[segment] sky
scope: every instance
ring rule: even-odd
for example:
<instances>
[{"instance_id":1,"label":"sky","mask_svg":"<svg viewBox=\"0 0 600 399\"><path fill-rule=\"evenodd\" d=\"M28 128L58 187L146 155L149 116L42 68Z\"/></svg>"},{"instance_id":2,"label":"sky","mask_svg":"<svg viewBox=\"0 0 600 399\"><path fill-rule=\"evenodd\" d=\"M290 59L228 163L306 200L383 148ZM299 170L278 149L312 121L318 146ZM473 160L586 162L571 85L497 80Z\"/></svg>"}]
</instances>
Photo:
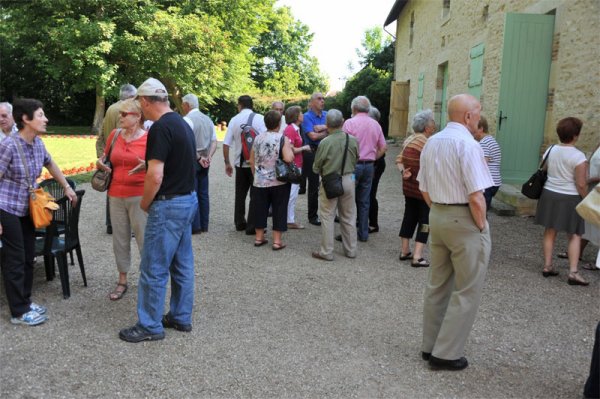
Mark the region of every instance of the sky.
<instances>
[{"instance_id":1,"label":"sky","mask_svg":"<svg viewBox=\"0 0 600 399\"><path fill-rule=\"evenodd\" d=\"M342 90L346 79L359 70L358 59L355 49L360 48L365 31L376 26L382 26L390 11L395 1L391 0L368 0L364 2L356 2L345 0L279 0L276 5L283 6L290 6L294 17L304 23L314 35L310 53L318 59L321 70L330 77L330 89ZM395 22L384 28L389 32L395 35ZM348 69L348 62L353 63L355 69L352 73Z\"/></svg>"}]
</instances>

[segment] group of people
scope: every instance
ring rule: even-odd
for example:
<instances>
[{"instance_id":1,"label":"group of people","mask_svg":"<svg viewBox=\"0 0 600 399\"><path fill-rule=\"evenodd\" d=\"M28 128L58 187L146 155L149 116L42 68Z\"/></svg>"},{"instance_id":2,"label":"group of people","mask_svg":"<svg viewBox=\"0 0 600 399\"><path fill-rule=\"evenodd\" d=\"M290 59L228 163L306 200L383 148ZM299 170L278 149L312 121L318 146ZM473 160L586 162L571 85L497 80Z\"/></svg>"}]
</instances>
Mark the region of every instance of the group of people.
<instances>
[{"instance_id":1,"label":"group of people","mask_svg":"<svg viewBox=\"0 0 600 399\"><path fill-rule=\"evenodd\" d=\"M133 232L141 255L137 310L138 322L118 332L121 339L130 342L164 339L164 328L191 332L194 297L194 265L191 235L209 231L208 171L216 148L216 134L213 122L198 110L198 98L191 93L183 97L184 117L171 110L165 85L150 77L137 90L129 84L122 87L120 101L108 109L99 144L98 168L112 172L112 181L107 194L115 258L120 278L109 299L118 300L128 291L127 275L131 265L130 241ZM235 168L235 229L254 236L254 246L260 247L268 243L265 233L269 214L272 218L272 250L284 249L283 233L289 228L303 229L294 212L300 185L278 181L275 167L278 160L296 164L307 178L308 223L321 226L320 248L312 253L313 259L333 261L334 239L341 240L345 257L357 257L357 241L367 241L370 233L378 231L376 189L385 165L386 144L376 110L365 96L358 96L351 102L352 117L345 121L339 109L324 110L324 96L315 92L305 113L297 105L287 108L279 101L264 116L254 112L252 98L244 95L238 98L238 114L231 119L223 145L226 175L232 176ZM462 93L448 100L448 125L438 133L431 109L416 113L412 126L415 134L406 140L396 162L400 168L406 207L402 224L400 260L410 260L413 267L430 267L424 302L422 358L436 369L461 370L469 365L463 351L480 302L491 249L487 211L499 184L500 150L490 135L478 99ZM12 110L4 103L0 104L0 126L7 136L0 144L0 232L2 236L2 269L13 324L35 325L45 322L47 309L31 301L35 233L28 212L28 185L24 162L35 180L45 165L72 202L78 199L37 135L45 132L47 123L41 104L35 100L16 100ZM599 150L594 151L592 177L588 176L587 159L574 147L583 124L576 117L560 120L557 130L561 144L548 148L548 181L539 204L535 222L544 225L544 277L558 275L551 265L553 241L558 230L569 233L569 284L586 285L576 269L584 223L573 210L576 204L599 179ZM343 191L332 197L322 182L338 177ZM163 314L168 279L172 282L169 313ZM7 133L6 112L17 122ZM430 262L422 253L430 235ZM246 157L243 140L251 138L252 147ZM340 224L341 237L333 237L336 218ZM412 251L409 246L416 230L416 242ZM248 214L245 204L250 191Z\"/></svg>"}]
</instances>

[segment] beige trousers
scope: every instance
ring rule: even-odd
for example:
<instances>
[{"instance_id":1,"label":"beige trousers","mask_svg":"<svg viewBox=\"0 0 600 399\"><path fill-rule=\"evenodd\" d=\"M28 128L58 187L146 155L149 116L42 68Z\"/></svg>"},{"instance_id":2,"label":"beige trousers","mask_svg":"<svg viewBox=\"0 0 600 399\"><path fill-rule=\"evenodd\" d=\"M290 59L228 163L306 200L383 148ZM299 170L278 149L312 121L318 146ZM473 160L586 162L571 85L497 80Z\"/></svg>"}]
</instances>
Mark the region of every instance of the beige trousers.
<instances>
[{"instance_id":1,"label":"beige trousers","mask_svg":"<svg viewBox=\"0 0 600 399\"><path fill-rule=\"evenodd\" d=\"M130 250L131 236L133 230L140 254L143 246L144 235L147 219L147 215L140 207L141 196L129 197L124 198L111 196L109 202L111 219L113 232L112 236L113 240L113 249L118 271L122 273L129 272L131 264L131 254Z\"/></svg>"},{"instance_id":2,"label":"beige trousers","mask_svg":"<svg viewBox=\"0 0 600 399\"><path fill-rule=\"evenodd\" d=\"M356 212L354 174L350 173L343 176L342 183L344 190L344 194L338 198L328 199L321 183L319 194L319 213L321 221L321 243L320 254L327 259L333 259L335 225L334 221L337 207L344 251L346 256L355 258L357 250Z\"/></svg>"},{"instance_id":3,"label":"beige trousers","mask_svg":"<svg viewBox=\"0 0 600 399\"><path fill-rule=\"evenodd\" d=\"M430 235L431 263L424 298L422 351L441 359L454 360L463 356L465 344L473 325L480 302L491 250L491 242L488 223L482 233L475 225L468 206L446 206L433 204L430 213Z\"/></svg>"}]
</instances>

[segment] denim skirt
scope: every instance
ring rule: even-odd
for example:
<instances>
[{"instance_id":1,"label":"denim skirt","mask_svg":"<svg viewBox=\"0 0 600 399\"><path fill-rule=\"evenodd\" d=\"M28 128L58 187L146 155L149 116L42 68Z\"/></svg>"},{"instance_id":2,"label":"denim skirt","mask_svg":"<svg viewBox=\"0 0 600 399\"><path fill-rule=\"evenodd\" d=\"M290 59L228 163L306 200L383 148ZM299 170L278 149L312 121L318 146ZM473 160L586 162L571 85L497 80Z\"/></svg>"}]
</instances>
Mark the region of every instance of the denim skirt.
<instances>
[{"instance_id":1,"label":"denim skirt","mask_svg":"<svg viewBox=\"0 0 600 399\"><path fill-rule=\"evenodd\" d=\"M573 195L563 194L544 189L538 203L535 218L535 224L541 225L547 228L552 228L559 232L565 231L568 234L573 234L582 235L585 230L583 220L576 211L575 208L582 199L579 195Z\"/></svg>"}]
</instances>

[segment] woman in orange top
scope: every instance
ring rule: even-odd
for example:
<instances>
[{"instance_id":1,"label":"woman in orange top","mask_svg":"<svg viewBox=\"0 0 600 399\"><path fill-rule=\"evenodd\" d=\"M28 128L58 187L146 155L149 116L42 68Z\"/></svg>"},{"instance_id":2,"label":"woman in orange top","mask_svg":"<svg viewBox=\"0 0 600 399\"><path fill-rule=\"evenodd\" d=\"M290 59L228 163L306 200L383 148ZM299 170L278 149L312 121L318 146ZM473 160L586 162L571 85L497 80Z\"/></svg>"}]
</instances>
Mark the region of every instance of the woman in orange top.
<instances>
[{"instance_id":1,"label":"woman in orange top","mask_svg":"<svg viewBox=\"0 0 600 399\"><path fill-rule=\"evenodd\" d=\"M108 190L109 202L113 231L113 249L119 274L119 278L116 288L108 295L111 300L120 300L127 290L127 276L131 263L130 241L133 229L139 252L142 248L147 215L140 207L140 202L143 194L145 174L145 157L147 138L147 133L143 128L142 114L139 101L132 99L124 100L120 112L120 128L112 131L107 139L107 143L112 143L112 151L110 155L110 163L113 169L104 164L111 145L106 145L104 156L97 160L97 169L111 171L112 179ZM113 143L113 137L117 136Z\"/></svg>"}]
</instances>

